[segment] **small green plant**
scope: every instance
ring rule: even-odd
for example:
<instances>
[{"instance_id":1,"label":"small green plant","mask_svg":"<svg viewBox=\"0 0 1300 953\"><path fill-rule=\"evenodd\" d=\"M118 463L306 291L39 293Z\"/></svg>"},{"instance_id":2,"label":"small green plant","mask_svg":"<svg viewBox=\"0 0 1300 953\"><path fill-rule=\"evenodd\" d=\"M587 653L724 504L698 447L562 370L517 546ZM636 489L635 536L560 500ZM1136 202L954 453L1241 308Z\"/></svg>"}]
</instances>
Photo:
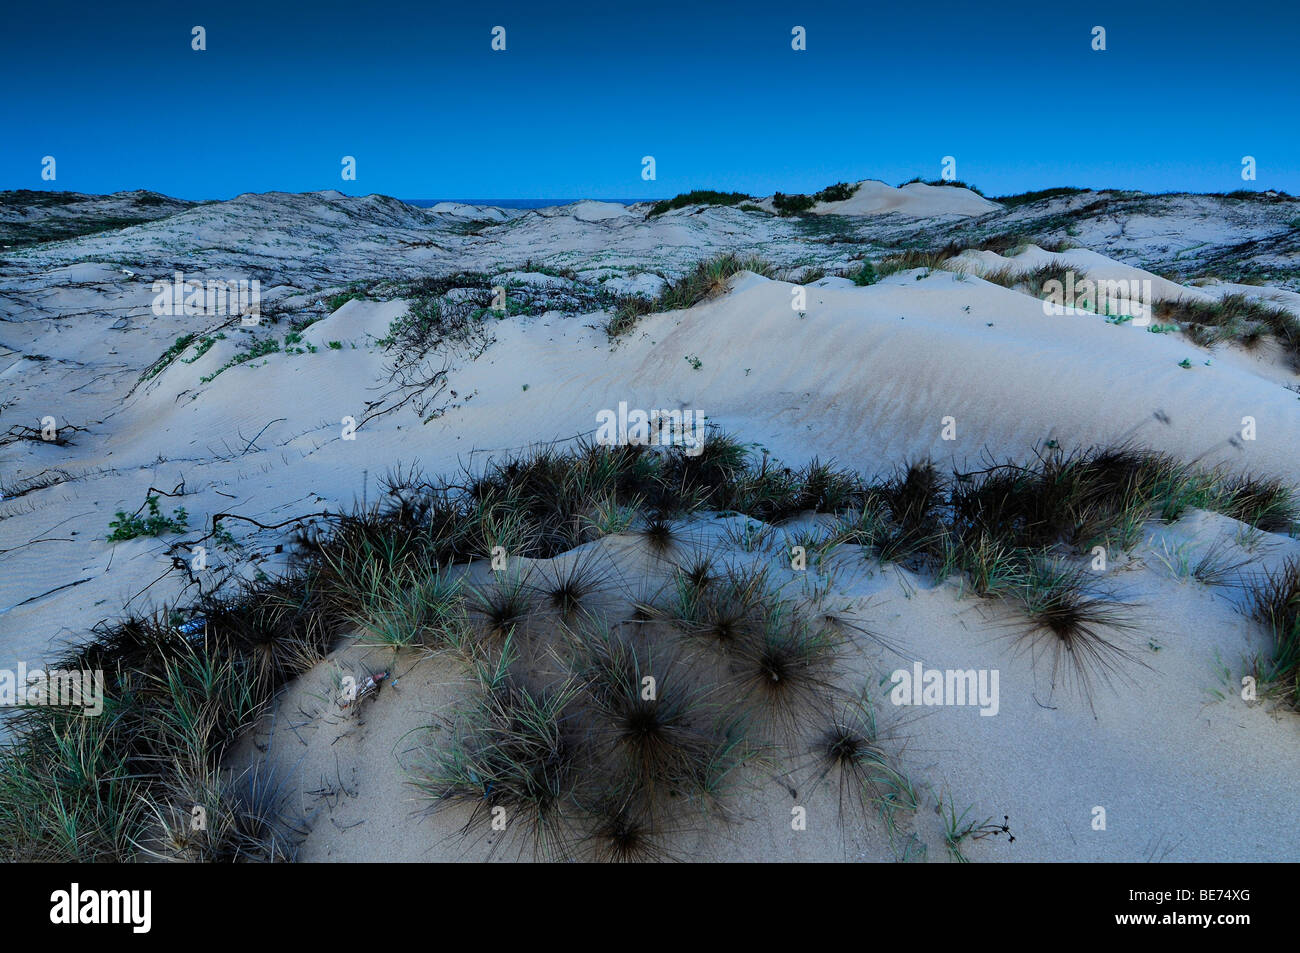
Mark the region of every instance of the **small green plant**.
<instances>
[{"instance_id":1,"label":"small green plant","mask_svg":"<svg viewBox=\"0 0 1300 953\"><path fill-rule=\"evenodd\" d=\"M945 828L944 843L954 860L959 863L968 863L968 858L961 852L961 846L967 839L976 840L1005 833L1008 837L1008 843L1013 843L1015 839L1009 829L1009 817L1004 815L1003 824L996 824L990 816L980 823L968 819L973 805L969 806L959 816L955 810L955 803L950 796L947 805L941 801L935 810L943 819Z\"/></svg>"},{"instance_id":2,"label":"small green plant","mask_svg":"<svg viewBox=\"0 0 1300 953\"><path fill-rule=\"evenodd\" d=\"M872 263L868 260L864 260L860 268L848 275L856 286L868 286L880 281L880 276Z\"/></svg>"},{"instance_id":3,"label":"small green plant","mask_svg":"<svg viewBox=\"0 0 1300 953\"><path fill-rule=\"evenodd\" d=\"M195 339L195 334L186 334L176 338L173 344L141 374L140 382L148 381L155 377L173 362Z\"/></svg>"},{"instance_id":4,"label":"small green plant","mask_svg":"<svg viewBox=\"0 0 1300 953\"><path fill-rule=\"evenodd\" d=\"M332 313L336 311L349 301L354 300L366 300L366 292L357 287L352 286L347 290L339 293L332 296L325 300L324 304L328 312Z\"/></svg>"},{"instance_id":5,"label":"small green plant","mask_svg":"<svg viewBox=\"0 0 1300 953\"><path fill-rule=\"evenodd\" d=\"M274 339L266 338L255 342L247 349L236 355L211 374L200 378L201 383L209 383L225 371L231 368L273 353L278 353L280 349L279 345Z\"/></svg>"},{"instance_id":6,"label":"small green plant","mask_svg":"<svg viewBox=\"0 0 1300 953\"><path fill-rule=\"evenodd\" d=\"M1190 369L1192 365L1189 359L1186 358L1178 363L1178 366L1184 369Z\"/></svg>"},{"instance_id":7,"label":"small green plant","mask_svg":"<svg viewBox=\"0 0 1300 953\"><path fill-rule=\"evenodd\" d=\"M186 358L182 358L181 362L185 364L192 364L196 362L214 346L217 341L222 340L226 337L224 333L218 333L214 335L205 336L201 338L195 347L193 356Z\"/></svg>"},{"instance_id":8,"label":"small green plant","mask_svg":"<svg viewBox=\"0 0 1300 953\"><path fill-rule=\"evenodd\" d=\"M188 517L184 507L179 507L169 516L165 516L161 513L158 496L152 495L146 498L146 515L128 514L123 511L117 511L115 519L108 524L111 531L107 539L110 542L124 541L140 537L155 537L168 533L183 533L188 527Z\"/></svg>"},{"instance_id":9,"label":"small green plant","mask_svg":"<svg viewBox=\"0 0 1300 953\"><path fill-rule=\"evenodd\" d=\"M329 349L338 350L342 350L342 342L335 340L329 341L327 345Z\"/></svg>"},{"instance_id":10,"label":"small green plant","mask_svg":"<svg viewBox=\"0 0 1300 953\"><path fill-rule=\"evenodd\" d=\"M699 370L702 366L702 360L697 356L693 355L689 355L684 358L691 366L695 370Z\"/></svg>"}]
</instances>

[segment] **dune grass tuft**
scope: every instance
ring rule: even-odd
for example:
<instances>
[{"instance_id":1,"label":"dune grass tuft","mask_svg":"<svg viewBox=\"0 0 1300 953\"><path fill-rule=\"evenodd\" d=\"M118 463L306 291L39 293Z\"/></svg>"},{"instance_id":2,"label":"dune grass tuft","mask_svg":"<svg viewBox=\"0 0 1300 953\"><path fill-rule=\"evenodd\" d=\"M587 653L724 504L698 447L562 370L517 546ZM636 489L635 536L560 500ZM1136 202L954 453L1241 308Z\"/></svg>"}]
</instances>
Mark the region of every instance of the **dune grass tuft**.
<instances>
[{"instance_id":1,"label":"dune grass tuft","mask_svg":"<svg viewBox=\"0 0 1300 953\"><path fill-rule=\"evenodd\" d=\"M753 256L743 257L729 252L699 262L682 277L666 286L656 299L651 300L641 296L625 296L616 301L613 313L606 323L605 331L611 341L630 331L643 315L688 308L724 293L729 278L742 271L750 271L770 278L775 277L776 271L770 263Z\"/></svg>"}]
</instances>

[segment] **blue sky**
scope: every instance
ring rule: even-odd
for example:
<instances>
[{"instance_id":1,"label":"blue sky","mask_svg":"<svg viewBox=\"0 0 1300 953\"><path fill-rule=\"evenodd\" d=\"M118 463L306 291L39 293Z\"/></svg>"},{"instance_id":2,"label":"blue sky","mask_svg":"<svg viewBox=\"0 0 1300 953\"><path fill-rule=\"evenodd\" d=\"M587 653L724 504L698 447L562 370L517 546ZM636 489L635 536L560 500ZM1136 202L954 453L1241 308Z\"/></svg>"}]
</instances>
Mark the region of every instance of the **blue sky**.
<instances>
[{"instance_id":1,"label":"blue sky","mask_svg":"<svg viewBox=\"0 0 1300 953\"><path fill-rule=\"evenodd\" d=\"M1060 185L1203 191L1274 187L1300 194L1300 91L1294 64L1300 5L1191 2L811 2L441 3L244 0L120 4L44 0L7 6L0 46L7 84L0 108L0 188L56 188L92 193L144 187L187 198L226 198L245 191L337 189L352 194L385 193L404 198L664 197L698 187L752 192L811 191L840 180L938 178L942 156L955 156L958 176L992 195ZM50 154L58 161L55 183L41 181L41 159ZM339 178L343 155L357 157L357 181ZM207 51L191 51L191 27L207 28ZM791 51L791 27L807 28L807 51ZM1258 160L1258 181L1240 180L1244 155ZM1092 26L1107 28L1107 51L1090 49ZM492 52L490 30L506 27L507 52ZM656 158L657 181L640 178L643 155Z\"/></svg>"}]
</instances>

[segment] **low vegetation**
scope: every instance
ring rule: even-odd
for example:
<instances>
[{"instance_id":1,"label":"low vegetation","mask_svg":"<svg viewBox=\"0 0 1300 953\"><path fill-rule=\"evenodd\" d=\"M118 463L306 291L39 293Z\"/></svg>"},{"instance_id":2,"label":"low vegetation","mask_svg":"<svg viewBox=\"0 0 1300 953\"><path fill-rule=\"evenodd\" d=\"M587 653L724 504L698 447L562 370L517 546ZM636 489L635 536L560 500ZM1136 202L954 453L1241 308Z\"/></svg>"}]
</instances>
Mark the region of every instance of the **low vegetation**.
<instances>
[{"instance_id":1,"label":"low vegetation","mask_svg":"<svg viewBox=\"0 0 1300 953\"><path fill-rule=\"evenodd\" d=\"M1104 589L1077 559L1136 545L1149 519L1175 520L1192 507L1219 510L1258 527L1293 528L1296 498L1277 481L1197 469L1141 448L1044 449L1028 463L1008 462L947 476L924 460L873 481L816 459L799 469L782 467L726 435L713 434L697 457L672 448L582 446L510 456L446 480L428 480L416 469L389 474L383 500L297 534L285 574L252 582L230 597L100 626L57 667L106 673L103 716L53 706L21 709L0 760L0 855L25 860L280 859L292 855L296 824L271 777L234 771L224 757L286 682L318 664L346 636L393 649L451 653L473 675L474 697L454 716L454 740L427 741L411 779L433 810L465 809L472 833L504 806L516 821L495 849L604 860L665 859L672 832L707 827L735 811L736 792L756 767L803 765L810 750L821 778L836 772L842 805L890 821L899 809L916 809L916 794L883 748L861 691L846 685L842 660L862 634L815 597L788 595L767 563L728 562L691 543L690 523L725 513L750 517L729 536L735 552L784 558L774 542L783 522L817 512L830 522L808 542L810 563L836 552L900 564L940 579L955 575L974 595L1001 603L1036 656L1050 656L1052 682L1072 683L1085 695L1142 664L1130 643L1131 607ZM1290 564L1256 586L1256 615L1274 635L1275 648L1260 672L1295 694L1300 573ZM662 586L633 593L597 549L573 551L608 532L631 533L658 564ZM478 585L462 584L458 573L480 563L499 545L513 565ZM166 518L153 501L141 525L122 521L124 536L185 525L180 510ZM193 805L205 806L208 828L196 832L187 824ZM518 557L555 562L530 571Z\"/></svg>"},{"instance_id":2,"label":"low vegetation","mask_svg":"<svg viewBox=\"0 0 1300 953\"><path fill-rule=\"evenodd\" d=\"M661 215L672 210L696 205L713 206L731 206L750 201L752 197L748 194L736 192L724 192L712 190L696 190L680 194L673 198L662 200L656 203L647 214L647 218Z\"/></svg>"},{"instance_id":3,"label":"low vegetation","mask_svg":"<svg viewBox=\"0 0 1300 953\"><path fill-rule=\"evenodd\" d=\"M985 194L980 189L973 185L960 180L955 180L936 179L926 180L918 176L900 184L900 188L907 185L917 183L937 187L948 187L963 188L973 192L978 195L982 196Z\"/></svg>"},{"instance_id":4,"label":"low vegetation","mask_svg":"<svg viewBox=\"0 0 1300 953\"><path fill-rule=\"evenodd\" d=\"M1227 340L1250 348L1256 347L1269 336L1276 341L1295 370L1300 371L1300 318L1287 309L1237 292L1211 301L1183 298L1155 302L1154 310L1158 321L1175 324L1196 343L1209 347Z\"/></svg>"},{"instance_id":5,"label":"low vegetation","mask_svg":"<svg viewBox=\"0 0 1300 953\"><path fill-rule=\"evenodd\" d=\"M141 537L155 537L163 535L184 532L188 527L188 516L184 507L178 507L171 515L164 515L161 511L158 495L149 495L143 507L133 515L119 510L109 525L110 532L107 538L108 542L119 542Z\"/></svg>"},{"instance_id":6,"label":"low vegetation","mask_svg":"<svg viewBox=\"0 0 1300 953\"><path fill-rule=\"evenodd\" d=\"M732 276L742 271L750 271L770 278L776 275L775 269L770 263L755 257L743 257L727 253L698 263L680 279L671 283L654 299L634 295L624 296L615 302L612 316L606 323L605 329L610 340L615 340L630 331L641 317L647 314L687 308L721 294Z\"/></svg>"},{"instance_id":7,"label":"low vegetation","mask_svg":"<svg viewBox=\"0 0 1300 953\"><path fill-rule=\"evenodd\" d=\"M1086 193L1091 190L1081 188L1069 187L1058 187L1032 191L997 197L992 200L1001 204L1006 208L1013 208L1054 198Z\"/></svg>"}]
</instances>

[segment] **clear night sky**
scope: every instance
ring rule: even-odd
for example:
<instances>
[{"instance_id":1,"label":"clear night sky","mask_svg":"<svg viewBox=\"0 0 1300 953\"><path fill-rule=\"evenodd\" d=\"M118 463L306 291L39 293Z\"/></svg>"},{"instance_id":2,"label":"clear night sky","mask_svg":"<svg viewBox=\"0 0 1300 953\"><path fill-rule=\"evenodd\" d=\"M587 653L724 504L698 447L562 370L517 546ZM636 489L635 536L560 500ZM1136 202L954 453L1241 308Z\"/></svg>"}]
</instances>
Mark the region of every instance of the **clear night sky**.
<instances>
[{"instance_id":1,"label":"clear night sky","mask_svg":"<svg viewBox=\"0 0 1300 953\"><path fill-rule=\"evenodd\" d=\"M992 195L1060 185L1203 191L1269 187L1300 193L1300 5L1294 3L1120 2L769 2L427 2L166 2L121 4L55 1L7 3L0 41L7 87L0 105L0 188L55 188L92 193L143 187L187 198L226 198L245 191L337 189L402 197L662 197L697 187L769 193L814 190L839 180L938 178L942 156L956 156L958 176ZM490 30L498 24L507 30L507 52L492 52ZM1257 157L1258 181L1240 180L1243 155ZM339 179L343 155L357 157L357 181ZM807 52L791 51L791 27L807 28ZM207 52L191 51L192 26L207 28ZM640 159L656 157L658 181L642 181ZM1089 47L1094 24L1107 28L1106 52ZM39 177L45 154L57 158L57 182Z\"/></svg>"}]
</instances>

